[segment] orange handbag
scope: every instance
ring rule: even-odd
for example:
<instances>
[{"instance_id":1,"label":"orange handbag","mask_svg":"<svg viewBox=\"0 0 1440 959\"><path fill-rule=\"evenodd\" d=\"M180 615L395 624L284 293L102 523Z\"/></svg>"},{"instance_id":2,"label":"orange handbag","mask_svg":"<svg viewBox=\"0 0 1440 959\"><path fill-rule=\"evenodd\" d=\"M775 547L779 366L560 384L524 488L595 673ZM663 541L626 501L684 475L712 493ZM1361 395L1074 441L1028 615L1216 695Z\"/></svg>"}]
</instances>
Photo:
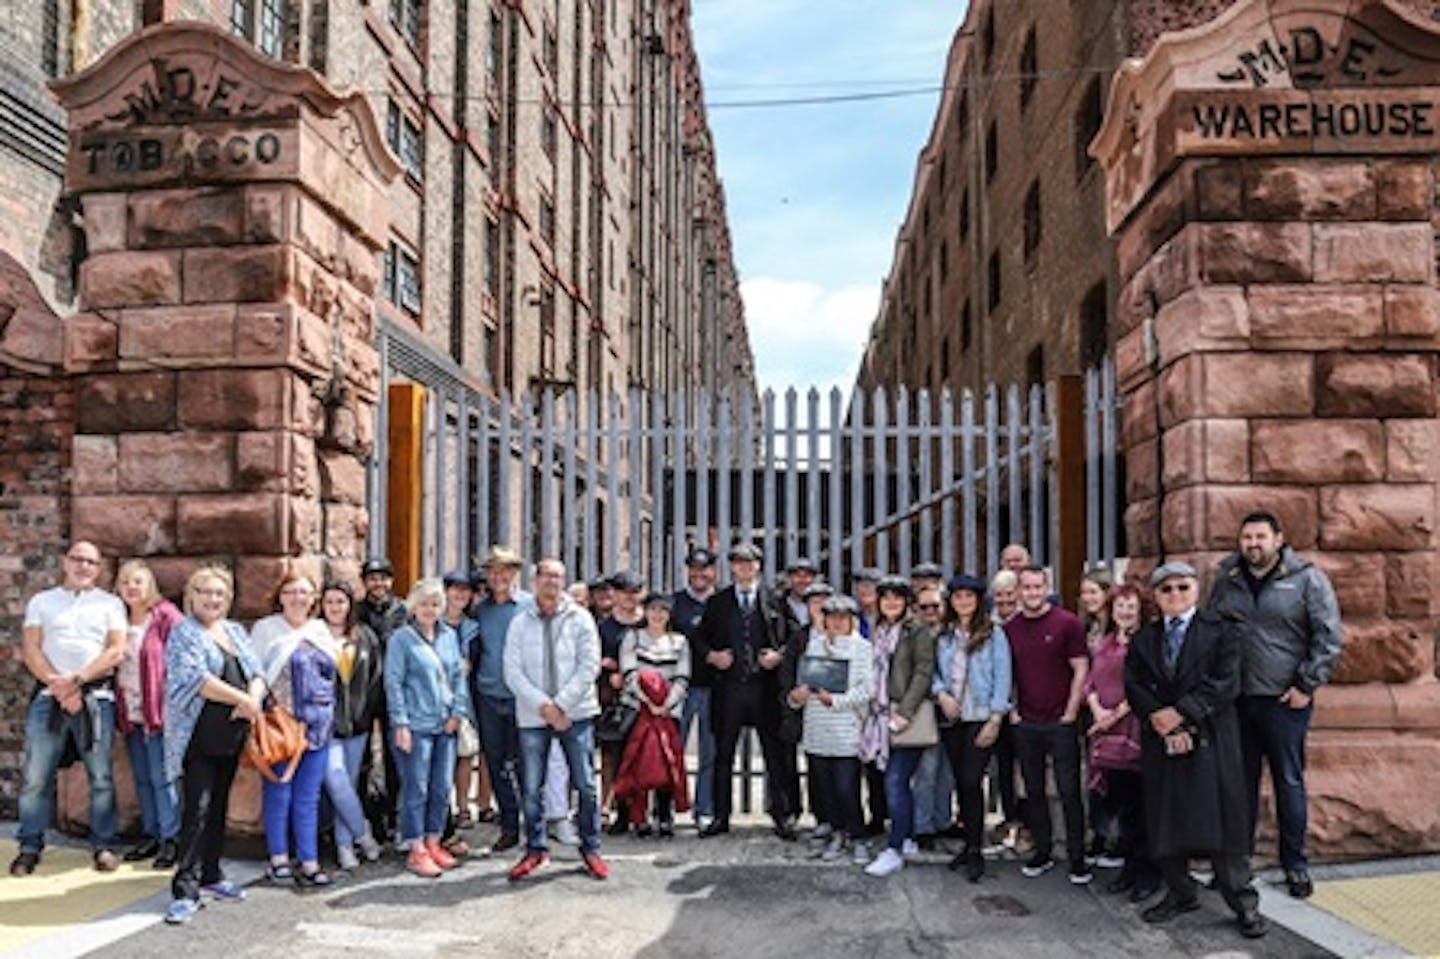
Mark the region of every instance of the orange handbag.
<instances>
[{"instance_id":1,"label":"orange handbag","mask_svg":"<svg viewBox=\"0 0 1440 959\"><path fill-rule=\"evenodd\" d=\"M282 705L276 704L264 710L259 721L252 723L244 754L245 761L271 783L290 782L307 745L305 725ZM284 763L289 763L283 773L277 776L273 767Z\"/></svg>"}]
</instances>

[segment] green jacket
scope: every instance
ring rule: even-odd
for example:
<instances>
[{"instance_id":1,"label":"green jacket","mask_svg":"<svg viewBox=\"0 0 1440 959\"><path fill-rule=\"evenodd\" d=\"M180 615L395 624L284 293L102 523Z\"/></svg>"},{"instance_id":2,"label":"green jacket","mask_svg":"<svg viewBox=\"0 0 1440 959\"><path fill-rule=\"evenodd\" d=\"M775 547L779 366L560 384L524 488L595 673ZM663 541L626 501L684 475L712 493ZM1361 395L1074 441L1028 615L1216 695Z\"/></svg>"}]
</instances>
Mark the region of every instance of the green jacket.
<instances>
[{"instance_id":1,"label":"green jacket","mask_svg":"<svg viewBox=\"0 0 1440 959\"><path fill-rule=\"evenodd\" d=\"M929 697L936 659L936 637L924 623L908 622L902 625L902 636L891 657L888 673L888 695L893 710L910 720L922 702Z\"/></svg>"}]
</instances>

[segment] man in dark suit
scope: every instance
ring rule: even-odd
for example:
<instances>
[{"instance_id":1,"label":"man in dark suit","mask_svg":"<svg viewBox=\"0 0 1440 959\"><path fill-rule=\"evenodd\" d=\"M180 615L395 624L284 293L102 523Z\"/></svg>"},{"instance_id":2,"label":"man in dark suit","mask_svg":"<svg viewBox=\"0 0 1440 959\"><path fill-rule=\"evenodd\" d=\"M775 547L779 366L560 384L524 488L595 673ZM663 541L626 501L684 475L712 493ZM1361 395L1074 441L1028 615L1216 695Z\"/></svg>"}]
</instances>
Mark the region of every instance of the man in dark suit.
<instances>
[{"instance_id":1,"label":"man in dark suit","mask_svg":"<svg viewBox=\"0 0 1440 959\"><path fill-rule=\"evenodd\" d=\"M714 819L699 833L704 838L728 832L733 794L733 764L738 740L745 726L757 729L766 768L768 808L779 837L791 842L796 834L789 820L792 808L788 792L789 770L779 732L781 713L781 693L778 674L785 637L783 619L768 601L760 577L760 552L748 542L731 548L729 557L733 582L708 600L694 640L705 661L715 670L712 691L712 712L716 743Z\"/></svg>"},{"instance_id":2,"label":"man in dark suit","mask_svg":"<svg viewBox=\"0 0 1440 959\"><path fill-rule=\"evenodd\" d=\"M1240 646L1235 628L1216 614L1197 609L1199 586L1195 569L1185 562L1169 562L1158 567L1150 577L1163 618L1144 625L1133 641L1126 660L1125 683L1128 703L1142 721L1142 770L1149 841L1168 886L1164 899L1141 914L1148 923L1162 923L1199 907L1196 885L1187 868L1192 854L1210 858L1218 887L1238 919L1241 934L1254 939L1267 933L1266 920L1258 913L1258 896L1251 883L1245 779L1236 702L1239 695Z\"/></svg>"}]
</instances>

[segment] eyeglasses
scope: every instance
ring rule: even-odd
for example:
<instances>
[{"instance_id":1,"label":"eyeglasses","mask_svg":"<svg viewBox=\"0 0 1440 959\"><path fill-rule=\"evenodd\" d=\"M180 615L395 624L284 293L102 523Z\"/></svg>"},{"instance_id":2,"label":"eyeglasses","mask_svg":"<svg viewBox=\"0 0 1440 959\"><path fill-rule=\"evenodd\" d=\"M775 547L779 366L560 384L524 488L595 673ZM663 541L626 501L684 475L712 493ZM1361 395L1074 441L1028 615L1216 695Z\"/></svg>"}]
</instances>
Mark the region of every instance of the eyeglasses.
<instances>
[{"instance_id":1,"label":"eyeglasses","mask_svg":"<svg viewBox=\"0 0 1440 959\"><path fill-rule=\"evenodd\" d=\"M215 587L213 588L196 588L192 590L192 594L197 597L212 598L226 598L229 592L223 588Z\"/></svg>"},{"instance_id":2,"label":"eyeglasses","mask_svg":"<svg viewBox=\"0 0 1440 959\"><path fill-rule=\"evenodd\" d=\"M917 604L917 608L922 611L937 611L943 609L943 605L939 603L922 603Z\"/></svg>"},{"instance_id":3,"label":"eyeglasses","mask_svg":"<svg viewBox=\"0 0 1440 959\"><path fill-rule=\"evenodd\" d=\"M288 587L280 591L280 596L293 597L308 597L313 595L313 589L306 587Z\"/></svg>"},{"instance_id":4,"label":"eyeglasses","mask_svg":"<svg viewBox=\"0 0 1440 959\"><path fill-rule=\"evenodd\" d=\"M88 557L68 555L64 558L78 565L90 567L95 567L101 564L101 560Z\"/></svg>"},{"instance_id":5,"label":"eyeglasses","mask_svg":"<svg viewBox=\"0 0 1440 959\"><path fill-rule=\"evenodd\" d=\"M1176 593L1187 593L1192 589L1191 584L1187 583L1177 583L1173 584L1164 584L1158 588L1158 592L1165 594Z\"/></svg>"}]
</instances>

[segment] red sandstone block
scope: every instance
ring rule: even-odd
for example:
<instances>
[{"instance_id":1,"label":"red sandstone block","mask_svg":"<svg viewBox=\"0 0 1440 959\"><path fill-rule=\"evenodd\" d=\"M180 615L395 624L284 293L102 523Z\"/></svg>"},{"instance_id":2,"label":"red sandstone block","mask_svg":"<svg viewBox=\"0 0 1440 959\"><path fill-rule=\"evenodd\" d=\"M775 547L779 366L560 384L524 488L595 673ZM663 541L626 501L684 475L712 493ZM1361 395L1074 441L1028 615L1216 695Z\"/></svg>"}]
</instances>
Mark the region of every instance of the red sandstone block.
<instances>
[{"instance_id":1,"label":"red sandstone block","mask_svg":"<svg viewBox=\"0 0 1440 959\"><path fill-rule=\"evenodd\" d=\"M1242 287L1206 286L1188 290L1166 305L1156 317L1155 326L1162 362L1168 362L1190 353L1248 349L1251 323L1245 292Z\"/></svg>"},{"instance_id":2,"label":"red sandstone block","mask_svg":"<svg viewBox=\"0 0 1440 959\"><path fill-rule=\"evenodd\" d=\"M1246 420L1195 419L1178 423L1165 433L1165 484L1167 489L1202 483L1241 483L1250 481L1249 424Z\"/></svg>"},{"instance_id":3,"label":"red sandstone block","mask_svg":"<svg viewBox=\"0 0 1440 959\"><path fill-rule=\"evenodd\" d=\"M377 251L373 250L353 236L347 231L343 231L341 241L341 259L343 265L339 272L365 299L376 296L379 286L380 278L379 257ZM364 312L367 318L371 315L368 310Z\"/></svg>"},{"instance_id":4,"label":"red sandstone block","mask_svg":"<svg viewBox=\"0 0 1440 959\"><path fill-rule=\"evenodd\" d=\"M125 193L89 193L81 198L87 255L124 250L126 246L129 195Z\"/></svg>"},{"instance_id":5,"label":"red sandstone block","mask_svg":"<svg viewBox=\"0 0 1440 959\"><path fill-rule=\"evenodd\" d=\"M176 544L175 527L175 500L168 496L102 496L78 495L71 500L71 537L91 540L107 555L131 556L173 552Z\"/></svg>"},{"instance_id":6,"label":"red sandstone block","mask_svg":"<svg viewBox=\"0 0 1440 959\"><path fill-rule=\"evenodd\" d=\"M325 555L330 558L344 558L352 561L362 559L366 551L366 538L368 530L368 513L364 507L330 502L324 509L325 540L324 545Z\"/></svg>"},{"instance_id":7,"label":"red sandstone block","mask_svg":"<svg viewBox=\"0 0 1440 959\"><path fill-rule=\"evenodd\" d=\"M1238 220L1244 217L1244 176L1241 162L1237 160L1225 160L1201 166L1194 172L1197 215L1201 220Z\"/></svg>"},{"instance_id":8,"label":"red sandstone block","mask_svg":"<svg viewBox=\"0 0 1440 959\"><path fill-rule=\"evenodd\" d=\"M236 313L235 352L236 359L282 365L287 359L296 309L292 304L248 304L239 306Z\"/></svg>"},{"instance_id":9,"label":"red sandstone block","mask_svg":"<svg viewBox=\"0 0 1440 959\"><path fill-rule=\"evenodd\" d=\"M175 420L175 374L167 372L89 375L81 381L77 406L77 432L91 434L108 434L150 430L164 430L172 428Z\"/></svg>"},{"instance_id":10,"label":"red sandstone block","mask_svg":"<svg viewBox=\"0 0 1440 959\"><path fill-rule=\"evenodd\" d=\"M1287 158L1279 160L1254 160L1245 165L1245 210L1248 217L1259 220L1366 220L1374 218L1376 206L1375 176L1369 165L1362 161L1345 162L1331 157L1321 160Z\"/></svg>"},{"instance_id":11,"label":"red sandstone block","mask_svg":"<svg viewBox=\"0 0 1440 959\"><path fill-rule=\"evenodd\" d=\"M321 559L315 556L253 555L237 557L235 565L236 603L231 616L248 620L260 617L273 611L271 595L283 574L292 569L307 575L317 582L321 581L323 570Z\"/></svg>"},{"instance_id":12,"label":"red sandstone block","mask_svg":"<svg viewBox=\"0 0 1440 959\"><path fill-rule=\"evenodd\" d=\"M298 495L311 496L318 495L320 486L316 470L314 441L308 437L284 431L242 433L237 437L236 472L238 485L242 488L290 492Z\"/></svg>"},{"instance_id":13,"label":"red sandstone block","mask_svg":"<svg viewBox=\"0 0 1440 959\"><path fill-rule=\"evenodd\" d=\"M186 361L211 361L232 356L234 347L235 308L233 304L217 304L125 310L120 318L120 356L127 359L146 360L158 358L179 362L166 365L181 365Z\"/></svg>"},{"instance_id":14,"label":"red sandstone block","mask_svg":"<svg viewBox=\"0 0 1440 959\"><path fill-rule=\"evenodd\" d=\"M1276 283L1308 281L1311 277L1312 236L1309 224L1279 223L1208 223L1197 225L1200 232L1200 254L1203 279L1209 283L1226 284Z\"/></svg>"},{"instance_id":15,"label":"red sandstone block","mask_svg":"<svg viewBox=\"0 0 1440 959\"><path fill-rule=\"evenodd\" d=\"M66 369L73 372L98 368L112 368L117 355L118 335L115 320L92 313L81 313L64 319L65 365Z\"/></svg>"},{"instance_id":16,"label":"red sandstone block","mask_svg":"<svg viewBox=\"0 0 1440 959\"><path fill-rule=\"evenodd\" d=\"M291 235L291 208L299 191L292 187L264 184L245 187L243 235L245 241L251 243L280 243L288 241Z\"/></svg>"},{"instance_id":17,"label":"red sandstone block","mask_svg":"<svg viewBox=\"0 0 1440 959\"><path fill-rule=\"evenodd\" d=\"M1314 358L1308 353L1209 353L1195 358L1199 369L1185 386L1192 390L1186 401L1193 415L1214 418L1237 418L1253 416L1309 416L1315 408Z\"/></svg>"},{"instance_id":18,"label":"red sandstone block","mask_svg":"<svg viewBox=\"0 0 1440 959\"><path fill-rule=\"evenodd\" d=\"M286 288L287 259L284 247L274 245L184 250L184 303L202 303L274 301L280 299Z\"/></svg>"},{"instance_id":19,"label":"red sandstone block","mask_svg":"<svg viewBox=\"0 0 1440 959\"><path fill-rule=\"evenodd\" d=\"M292 376L283 369L186 370L179 374L179 421L181 426L189 428L231 430L270 429L287 425L291 400Z\"/></svg>"},{"instance_id":20,"label":"red sandstone block","mask_svg":"<svg viewBox=\"0 0 1440 959\"><path fill-rule=\"evenodd\" d=\"M1428 165L1423 161L1397 159L1376 161L1374 165L1377 201L1376 217L1380 220L1426 220L1430 215L1433 178Z\"/></svg>"},{"instance_id":21,"label":"red sandstone block","mask_svg":"<svg viewBox=\"0 0 1440 959\"><path fill-rule=\"evenodd\" d=\"M1350 736L1357 730L1374 728L1388 730L1395 729L1396 715L1393 692L1397 687L1376 683L1361 685L1350 683L1333 683L1322 687L1316 691L1312 730L1345 729Z\"/></svg>"},{"instance_id":22,"label":"red sandstone block","mask_svg":"<svg viewBox=\"0 0 1440 959\"><path fill-rule=\"evenodd\" d=\"M343 231L339 222L320 205L306 195L301 194L295 208L295 223L294 242L318 264L332 272L337 268Z\"/></svg>"},{"instance_id":23,"label":"red sandstone block","mask_svg":"<svg viewBox=\"0 0 1440 959\"><path fill-rule=\"evenodd\" d=\"M198 492L228 490L232 483L233 437L228 434L190 432L173 433L135 433L121 436L119 442L119 481L122 490L129 492Z\"/></svg>"},{"instance_id":24,"label":"red sandstone block","mask_svg":"<svg viewBox=\"0 0 1440 959\"><path fill-rule=\"evenodd\" d=\"M148 191L133 195L130 201L129 245L135 249L153 249L228 245L240 242L243 201L242 192L232 187Z\"/></svg>"},{"instance_id":25,"label":"red sandstone block","mask_svg":"<svg viewBox=\"0 0 1440 959\"><path fill-rule=\"evenodd\" d=\"M366 501L366 465L353 454L327 450L319 455L319 471L325 500L354 505L364 505Z\"/></svg>"},{"instance_id":26,"label":"red sandstone block","mask_svg":"<svg viewBox=\"0 0 1440 959\"><path fill-rule=\"evenodd\" d=\"M1440 608L1440 598L1435 595L1436 584L1440 582L1440 557L1433 551L1412 553L1392 553L1387 556L1384 565L1388 604L1385 612L1392 616L1413 618L1434 616Z\"/></svg>"},{"instance_id":27,"label":"red sandstone block","mask_svg":"<svg viewBox=\"0 0 1440 959\"><path fill-rule=\"evenodd\" d=\"M1385 420L1387 480L1402 482L1440 482L1440 419L1400 419Z\"/></svg>"},{"instance_id":28,"label":"red sandstone block","mask_svg":"<svg viewBox=\"0 0 1440 959\"><path fill-rule=\"evenodd\" d=\"M1385 555L1380 553L1320 552L1307 556L1328 575L1334 587L1342 614L1348 618L1385 615L1386 593Z\"/></svg>"},{"instance_id":29,"label":"red sandstone block","mask_svg":"<svg viewBox=\"0 0 1440 959\"><path fill-rule=\"evenodd\" d=\"M1424 671L1424 661L1416 632L1404 624L1382 619L1361 621L1347 621L1345 625L1345 639L1341 657L1332 676L1332 682L1343 684L1372 682L1405 683L1420 677Z\"/></svg>"},{"instance_id":30,"label":"red sandstone block","mask_svg":"<svg viewBox=\"0 0 1440 959\"><path fill-rule=\"evenodd\" d=\"M1187 488L1167 496L1165 506L1166 550L1226 550L1235 548L1241 521L1245 515L1258 509L1270 510L1280 518L1289 544L1298 549L1311 549L1318 543L1319 519L1314 488L1258 485L1232 486L1207 485Z\"/></svg>"},{"instance_id":31,"label":"red sandstone block","mask_svg":"<svg viewBox=\"0 0 1440 959\"><path fill-rule=\"evenodd\" d=\"M1116 255L1120 275L1129 276L1148 261L1157 249L1177 233L1194 216L1191 178L1182 170L1164 180L1150 195L1147 200L1126 223L1116 239Z\"/></svg>"},{"instance_id":32,"label":"red sandstone block","mask_svg":"<svg viewBox=\"0 0 1440 959\"><path fill-rule=\"evenodd\" d=\"M1128 390L1150 376L1149 362L1146 353L1146 336L1143 327L1138 327L1118 338L1115 348L1116 384L1123 390Z\"/></svg>"},{"instance_id":33,"label":"red sandstone block","mask_svg":"<svg viewBox=\"0 0 1440 959\"><path fill-rule=\"evenodd\" d=\"M1159 516L1160 512L1158 499L1137 500L1130 497L1125 512L1126 541L1133 557L1152 557L1160 554ZM1132 568L1136 565L1132 560Z\"/></svg>"},{"instance_id":34,"label":"red sandstone block","mask_svg":"<svg viewBox=\"0 0 1440 959\"><path fill-rule=\"evenodd\" d=\"M319 553L323 547L324 518L320 502L310 498L290 497L286 500L288 527L288 547L291 551L302 554Z\"/></svg>"},{"instance_id":35,"label":"red sandstone block","mask_svg":"<svg viewBox=\"0 0 1440 959\"><path fill-rule=\"evenodd\" d=\"M1385 478L1385 437L1382 423L1371 420L1274 419L1251 422L1251 456L1255 479L1260 482L1329 483L1380 481Z\"/></svg>"},{"instance_id":36,"label":"red sandstone block","mask_svg":"<svg viewBox=\"0 0 1440 959\"><path fill-rule=\"evenodd\" d=\"M1390 345L1409 346L1413 348L1440 348L1440 291L1431 286L1392 286L1385 289L1384 300L1385 304L1386 332Z\"/></svg>"},{"instance_id":37,"label":"red sandstone block","mask_svg":"<svg viewBox=\"0 0 1440 959\"><path fill-rule=\"evenodd\" d=\"M1117 305L1118 332L1123 333L1198 282L1200 261L1199 252L1199 224L1189 224L1163 245L1126 280Z\"/></svg>"},{"instance_id":38,"label":"red sandstone block","mask_svg":"<svg viewBox=\"0 0 1440 959\"><path fill-rule=\"evenodd\" d=\"M1433 360L1430 356L1411 354L1326 354L1319 357L1316 364L1317 388L1316 407L1321 416L1365 416L1384 417L1435 416L1436 404Z\"/></svg>"},{"instance_id":39,"label":"red sandstone block","mask_svg":"<svg viewBox=\"0 0 1440 959\"><path fill-rule=\"evenodd\" d=\"M1159 465L1157 459L1156 440L1152 439L1131 445L1124 449L1125 465L1126 495L1128 500L1148 499L1157 495L1160 491L1160 486L1157 480Z\"/></svg>"},{"instance_id":40,"label":"red sandstone block","mask_svg":"<svg viewBox=\"0 0 1440 959\"><path fill-rule=\"evenodd\" d=\"M1328 485L1320 489L1321 543L1325 549L1352 550L1422 550L1432 546L1435 528L1435 487L1431 484Z\"/></svg>"},{"instance_id":41,"label":"red sandstone block","mask_svg":"<svg viewBox=\"0 0 1440 959\"><path fill-rule=\"evenodd\" d=\"M73 491L78 494L110 494L118 491L118 441L114 436L82 435L74 436L72 448Z\"/></svg>"},{"instance_id":42,"label":"red sandstone block","mask_svg":"<svg viewBox=\"0 0 1440 959\"><path fill-rule=\"evenodd\" d=\"M288 552L290 548L286 501L284 495L267 493L247 493L219 495L189 495L178 500L177 529L180 548L189 553L273 554Z\"/></svg>"},{"instance_id":43,"label":"red sandstone block","mask_svg":"<svg viewBox=\"0 0 1440 959\"><path fill-rule=\"evenodd\" d=\"M1370 223L1366 224L1316 224L1315 229L1315 282L1363 283L1398 282L1427 283L1433 280L1434 241L1430 224L1394 223Z\"/></svg>"},{"instance_id":44,"label":"red sandstone block","mask_svg":"<svg viewBox=\"0 0 1440 959\"><path fill-rule=\"evenodd\" d=\"M1270 285L1259 285L1250 287L1248 301L1252 342L1256 349L1285 349L1310 350L1379 348L1384 330L1384 304L1382 292L1378 288Z\"/></svg>"},{"instance_id":45,"label":"red sandstone block","mask_svg":"<svg viewBox=\"0 0 1440 959\"><path fill-rule=\"evenodd\" d=\"M121 307L176 304L180 302L180 274L181 254L177 252L138 252L124 251L103 253L91 256L82 264L80 285L82 309L90 310Z\"/></svg>"}]
</instances>

